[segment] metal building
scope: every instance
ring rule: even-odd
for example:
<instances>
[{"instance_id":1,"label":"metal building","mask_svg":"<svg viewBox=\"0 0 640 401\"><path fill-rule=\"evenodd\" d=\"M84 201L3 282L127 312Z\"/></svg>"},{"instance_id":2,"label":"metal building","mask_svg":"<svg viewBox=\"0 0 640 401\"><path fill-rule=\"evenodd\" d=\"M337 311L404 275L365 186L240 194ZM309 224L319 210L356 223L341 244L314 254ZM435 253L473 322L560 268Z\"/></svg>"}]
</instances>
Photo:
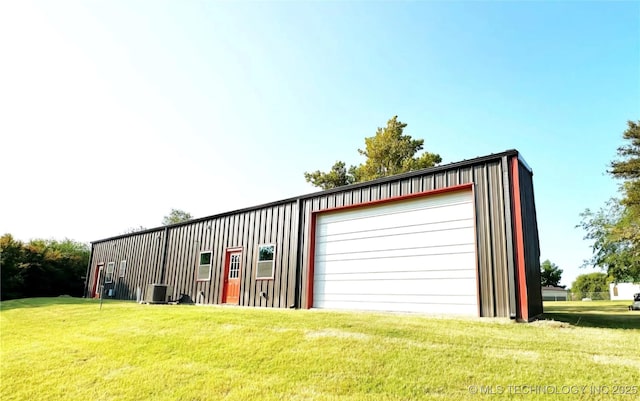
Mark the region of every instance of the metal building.
<instances>
[{"instance_id":1,"label":"metal building","mask_svg":"<svg viewBox=\"0 0 640 401\"><path fill-rule=\"evenodd\" d=\"M167 284L174 299L184 294L197 303L292 308L320 308L360 310L406 311L491 317L508 317L529 321L542 313L537 223L531 170L515 149L500 153L297 197L267 204L93 242L85 292L87 297L104 296L134 301L152 283Z\"/></svg>"}]
</instances>

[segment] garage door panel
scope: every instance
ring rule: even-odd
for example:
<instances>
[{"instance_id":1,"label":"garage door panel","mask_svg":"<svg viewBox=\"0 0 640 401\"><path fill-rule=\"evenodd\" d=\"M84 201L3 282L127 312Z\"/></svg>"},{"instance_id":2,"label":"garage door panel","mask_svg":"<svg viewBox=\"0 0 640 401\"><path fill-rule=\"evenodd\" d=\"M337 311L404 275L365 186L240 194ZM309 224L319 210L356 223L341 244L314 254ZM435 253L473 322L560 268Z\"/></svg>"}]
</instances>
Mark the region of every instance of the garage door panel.
<instances>
[{"instance_id":1,"label":"garage door panel","mask_svg":"<svg viewBox=\"0 0 640 401\"><path fill-rule=\"evenodd\" d=\"M438 305L450 304L461 305L475 305L476 301L474 297L469 295L462 296L458 296L431 294L422 295L402 294L358 294L345 293L341 294L335 294L331 299L326 302L341 303L364 303L368 302L393 304L396 303L401 303L405 304L409 303Z\"/></svg>"},{"instance_id":2,"label":"garage door panel","mask_svg":"<svg viewBox=\"0 0 640 401\"><path fill-rule=\"evenodd\" d=\"M402 258L376 258L366 259L366 262L361 262L361 259L345 260L334 260L316 261L316 274L325 276L330 275L389 272L391 274L401 271L414 271L418 272L439 271L453 271L463 269L468 270L475 264L475 254L471 248L466 253L462 253L431 255L407 256Z\"/></svg>"},{"instance_id":3,"label":"garage door panel","mask_svg":"<svg viewBox=\"0 0 640 401\"><path fill-rule=\"evenodd\" d=\"M316 219L314 266L313 307L322 308L406 311L478 315L475 232L472 191L461 191L453 193L318 215Z\"/></svg>"},{"instance_id":4,"label":"garage door panel","mask_svg":"<svg viewBox=\"0 0 640 401\"><path fill-rule=\"evenodd\" d=\"M386 215L393 212L411 211L419 209L437 209L441 207L454 207L459 204L467 204L473 201L469 191L459 191L461 192L428 196L428 202L425 202L425 198L418 198L390 203L379 206L377 205L369 207L364 206L360 208L347 211L349 216L345 216L344 211L337 211L323 214L323 222L331 223L336 222L342 222L350 219L367 218L374 216Z\"/></svg>"},{"instance_id":5,"label":"garage door panel","mask_svg":"<svg viewBox=\"0 0 640 401\"><path fill-rule=\"evenodd\" d=\"M409 224L398 225L394 227L389 227L369 230L367 229L328 235L320 235L316 237L317 243L323 243L329 241L337 241L373 237L377 236L379 237L405 234L429 232L435 232L463 228L474 228L473 220L469 219L459 219L450 221L435 223L423 223L413 222Z\"/></svg>"},{"instance_id":6,"label":"garage door panel","mask_svg":"<svg viewBox=\"0 0 640 401\"><path fill-rule=\"evenodd\" d=\"M454 205L449 208L440 207L436 208L428 208L411 211L399 212L394 211L382 214L364 217L359 217L349 218L343 221L338 221L332 222L325 218L317 228L317 235L321 237L329 235L334 235L360 231L365 231L386 229L404 225L419 224L436 224L458 220L463 212L469 207L469 202Z\"/></svg>"},{"instance_id":7,"label":"garage door panel","mask_svg":"<svg viewBox=\"0 0 640 401\"><path fill-rule=\"evenodd\" d=\"M475 280L475 272L469 270L464 268L452 266L449 268L441 268L438 270L415 271L417 270L403 271L380 271L376 272L368 271L364 271L359 273L335 271L331 273L319 274L315 277L319 281L334 281L355 282L369 280L386 280L390 281L415 280L459 279L462 278L471 278Z\"/></svg>"},{"instance_id":8,"label":"garage door panel","mask_svg":"<svg viewBox=\"0 0 640 401\"><path fill-rule=\"evenodd\" d=\"M319 261L361 260L380 259L398 259L398 263L402 263L402 259L409 257L416 257L434 255L453 255L461 253L474 253L475 249L474 245L469 244L467 245L452 245L427 248L407 249L385 250L386 251L375 250L360 252L353 252L341 254L327 255L318 256Z\"/></svg>"},{"instance_id":9,"label":"garage door panel","mask_svg":"<svg viewBox=\"0 0 640 401\"><path fill-rule=\"evenodd\" d=\"M399 296L408 295L422 296L423 295L440 295L463 296L470 293L475 293L476 282L474 277L467 277L465 278L443 279L407 280L371 280L349 281L329 281L319 282L317 288L318 291L328 295L335 294L368 294L395 295Z\"/></svg>"},{"instance_id":10,"label":"garage door panel","mask_svg":"<svg viewBox=\"0 0 640 401\"><path fill-rule=\"evenodd\" d=\"M468 228L456 229L433 232L425 232L399 235L395 236L368 236L363 238L340 241L320 242L316 245L319 251L329 256L333 254L356 253L371 250L377 250L381 251L399 249L419 249L425 247L435 247L451 245L472 245L473 228Z\"/></svg>"},{"instance_id":11,"label":"garage door panel","mask_svg":"<svg viewBox=\"0 0 640 401\"><path fill-rule=\"evenodd\" d=\"M331 309L341 309L371 311L411 312L425 313L425 312L448 315L460 315L469 316L478 315L477 306L471 303L467 304L449 303L420 303L415 301L403 303L389 301L381 302L372 300L362 301L356 299L351 301L329 301L324 303L324 308Z\"/></svg>"}]
</instances>

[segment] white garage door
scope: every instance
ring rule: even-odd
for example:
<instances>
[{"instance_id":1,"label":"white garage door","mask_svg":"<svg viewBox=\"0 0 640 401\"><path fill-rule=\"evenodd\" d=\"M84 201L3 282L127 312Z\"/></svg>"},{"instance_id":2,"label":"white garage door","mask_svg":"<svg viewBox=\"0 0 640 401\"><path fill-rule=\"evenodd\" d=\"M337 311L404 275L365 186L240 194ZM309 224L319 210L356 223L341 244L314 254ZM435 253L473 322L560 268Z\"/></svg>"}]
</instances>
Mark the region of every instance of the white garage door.
<instances>
[{"instance_id":1,"label":"white garage door","mask_svg":"<svg viewBox=\"0 0 640 401\"><path fill-rule=\"evenodd\" d=\"M470 190L436 195L409 200L318 215L316 223L313 307L320 308L421 312L451 314L478 315L473 196Z\"/></svg>"}]
</instances>

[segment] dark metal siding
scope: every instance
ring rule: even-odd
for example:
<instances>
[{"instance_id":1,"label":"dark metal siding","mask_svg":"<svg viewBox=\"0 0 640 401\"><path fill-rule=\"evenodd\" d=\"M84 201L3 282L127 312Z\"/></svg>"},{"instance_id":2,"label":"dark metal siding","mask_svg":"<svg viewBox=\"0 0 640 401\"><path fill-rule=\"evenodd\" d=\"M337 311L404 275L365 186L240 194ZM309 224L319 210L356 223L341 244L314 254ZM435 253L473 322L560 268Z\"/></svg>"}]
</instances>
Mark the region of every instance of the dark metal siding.
<instances>
[{"instance_id":1,"label":"dark metal siding","mask_svg":"<svg viewBox=\"0 0 640 401\"><path fill-rule=\"evenodd\" d=\"M177 292L187 294L196 302L217 304L223 302L222 295L224 283L225 253L228 248L242 248L240 299L239 304L247 306L288 307L294 302L295 290L295 255L297 237L291 231L296 222L295 202L286 203L200 221L193 224L170 228L170 244L166 283L175 287ZM276 245L274 276L273 280L256 280L257 245L271 243ZM212 251L212 261L211 278L207 281L195 281L195 274L200 251Z\"/></svg>"},{"instance_id":2,"label":"dark metal siding","mask_svg":"<svg viewBox=\"0 0 640 401\"><path fill-rule=\"evenodd\" d=\"M186 224L161 228L153 232L140 233L99 242L94 244L90 279L87 286L91 291L98 263L116 262L116 269L121 260L127 259L127 275L117 283L116 298L134 300L137 286L144 292L148 284L161 282L172 287L175 299L181 294L189 295L197 303L222 303L223 278L226 248L242 248L242 272L239 304L248 306L291 307L295 301L296 268L297 216L296 202L292 201L235 214L221 216ZM256 280L257 245L271 243L276 245L274 276L273 280ZM201 251L212 251L212 264L210 281L196 281L196 270ZM166 240L166 261L163 273L161 256L164 252ZM259 296L262 291L266 296Z\"/></svg>"},{"instance_id":3,"label":"dark metal siding","mask_svg":"<svg viewBox=\"0 0 640 401\"><path fill-rule=\"evenodd\" d=\"M302 200L304 240L302 246L303 253L301 275L302 289L298 305L306 305L309 295L305 284L309 278L310 222L311 212L338 206L349 205L455 186L473 182L475 189L476 220L481 316L498 317L509 317L509 295L506 244L505 202L504 196L502 158L454 168L446 171L431 172L427 169L420 175L382 182L374 182L338 192L324 193Z\"/></svg>"},{"instance_id":4,"label":"dark metal siding","mask_svg":"<svg viewBox=\"0 0 640 401\"><path fill-rule=\"evenodd\" d=\"M540 256L539 240L532 174L523 163L519 162L518 165L519 173L520 197L522 212L522 223L524 244L524 252L527 292L528 308L528 313L529 319L535 318L543 313L543 307L541 291Z\"/></svg>"},{"instance_id":5,"label":"dark metal siding","mask_svg":"<svg viewBox=\"0 0 640 401\"><path fill-rule=\"evenodd\" d=\"M103 263L105 271L109 262L115 262L115 267L113 283L105 285L105 290L114 289L116 299L136 299L136 287L143 289L146 284L158 282L160 278L160 262L163 243L162 230L157 230L106 241L93 244L90 273L88 281L88 297L94 296L91 292L96 279L97 266ZM121 260L126 260L127 264L124 277L120 277L120 264Z\"/></svg>"},{"instance_id":6,"label":"dark metal siding","mask_svg":"<svg viewBox=\"0 0 640 401\"><path fill-rule=\"evenodd\" d=\"M310 257L310 227L312 211L363 203L470 183L474 183L480 315L490 317L515 317L517 289L514 284L514 248L510 164L518 155L516 150L498 154L308 195L164 227L98 241L93 244L87 291L92 290L97 264L114 261L117 269L121 260L127 260L127 271L124 278L115 277L116 299L135 299L135 288L140 287L144 291L149 283L163 282L173 288L174 299L184 293L199 303L221 303L224 280L225 251L229 248L242 248L240 296L239 305L273 307L305 307L309 298L307 287ZM522 207L530 315L534 316L542 312L539 284L539 249L531 173L525 165L520 164L520 192ZM256 281L257 245L268 243L276 244L274 279ZM200 251L212 251L211 280L196 282L195 275Z\"/></svg>"}]
</instances>

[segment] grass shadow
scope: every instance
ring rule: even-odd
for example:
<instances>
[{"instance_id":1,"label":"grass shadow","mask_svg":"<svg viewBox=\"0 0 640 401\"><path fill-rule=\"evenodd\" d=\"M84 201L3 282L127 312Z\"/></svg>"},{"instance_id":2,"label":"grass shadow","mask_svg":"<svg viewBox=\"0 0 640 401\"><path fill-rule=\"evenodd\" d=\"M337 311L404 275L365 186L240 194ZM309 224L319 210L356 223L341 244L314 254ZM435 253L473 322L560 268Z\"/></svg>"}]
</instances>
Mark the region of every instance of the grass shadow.
<instances>
[{"instance_id":1,"label":"grass shadow","mask_svg":"<svg viewBox=\"0 0 640 401\"><path fill-rule=\"evenodd\" d=\"M591 327L617 329L640 329L640 311L629 311L627 306L631 304L631 301L599 301L595 302L553 302L545 303L543 319L564 322L579 327Z\"/></svg>"},{"instance_id":2,"label":"grass shadow","mask_svg":"<svg viewBox=\"0 0 640 401\"><path fill-rule=\"evenodd\" d=\"M0 301L0 311L4 311L18 309L44 307L55 305L83 305L89 303L97 303L100 301L95 299L79 298L67 296L59 296L61 297L35 298L29 298Z\"/></svg>"},{"instance_id":3,"label":"grass shadow","mask_svg":"<svg viewBox=\"0 0 640 401\"><path fill-rule=\"evenodd\" d=\"M631 311L626 315L609 315L598 313L584 313L580 312L562 313L544 313L543 319L563 322L580 327L592 327L618 329L640 329L640 312L636 311Z\"/></svg>"}]
</instances>

